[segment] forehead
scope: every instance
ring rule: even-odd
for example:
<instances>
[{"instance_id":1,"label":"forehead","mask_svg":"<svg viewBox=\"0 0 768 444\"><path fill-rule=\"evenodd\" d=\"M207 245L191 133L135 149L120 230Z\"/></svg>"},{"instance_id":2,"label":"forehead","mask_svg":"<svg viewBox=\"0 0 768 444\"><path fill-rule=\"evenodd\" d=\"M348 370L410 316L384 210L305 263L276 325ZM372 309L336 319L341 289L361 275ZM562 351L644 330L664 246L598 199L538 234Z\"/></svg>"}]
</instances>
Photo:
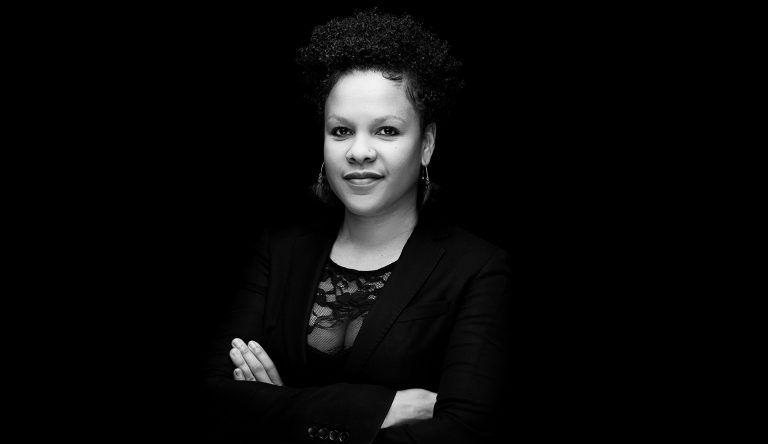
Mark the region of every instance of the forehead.
<instances>
[{"instance_id":1,"label":"forehead","mask_svg":"<svg viewBox=\"0 0 768 444\"><path fill-rule=\"evenodd\" d=\"M325 108L326 115L333 114L350 118L359 117L377 117L388 114L395 114L407 119L416 118L415 110L406 95L405 87L403 82L398 82L387 79L379 72L371 71L354 71L342 76L333 87L326 101Z\"/></svg>"}]
</instances>

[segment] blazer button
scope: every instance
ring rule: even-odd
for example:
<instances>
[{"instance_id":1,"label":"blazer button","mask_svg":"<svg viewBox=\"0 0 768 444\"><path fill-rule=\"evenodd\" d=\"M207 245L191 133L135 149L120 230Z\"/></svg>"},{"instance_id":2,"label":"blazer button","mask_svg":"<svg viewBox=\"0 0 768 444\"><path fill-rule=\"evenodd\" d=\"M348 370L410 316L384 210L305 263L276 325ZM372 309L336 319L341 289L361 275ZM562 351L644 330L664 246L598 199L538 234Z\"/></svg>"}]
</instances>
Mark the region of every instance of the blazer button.
<instances>
[{"instance_id":1,"label":"blazer button","mask_svg":"<svg viewBox=\"0 0 768 444\"><path fill-rule=\"evenodd\" d=\"M338 438L340 442L347 442L349 439L349 433L347 432L341 432Z\"/></svg>"},{"instance_id":2,"label":"blazer button","mask_svg":"<svg viewBox=\"0 0 768 444\"><path fill-rule=\"evenodd\" d=\"M325 428L320 428L318 432L318 436L319 438L324 440L328 438L329 431Z\"/></svg>"},{"instance_id":3,"label":"blazer button","mask_svg":"<svg viewBox=\"0 0 768 444\"><path fill-rule=\"evenodd\" d=\"M332 442L333 441L337 440L339 436L339 432L336 430L331 430L329 433L329 438Z\"/></svg>"},{"instance_id":4,"label":"blazer button","mask_svg":"<svg viewBox=\"0 0 768 444\"><path fill-rule=\"evenodd\" d=\"M312 426L308 428L308 436L312 438L314 438L316 437L318 432L318 428L316 426Z\"/></svg>"}]
</instances>

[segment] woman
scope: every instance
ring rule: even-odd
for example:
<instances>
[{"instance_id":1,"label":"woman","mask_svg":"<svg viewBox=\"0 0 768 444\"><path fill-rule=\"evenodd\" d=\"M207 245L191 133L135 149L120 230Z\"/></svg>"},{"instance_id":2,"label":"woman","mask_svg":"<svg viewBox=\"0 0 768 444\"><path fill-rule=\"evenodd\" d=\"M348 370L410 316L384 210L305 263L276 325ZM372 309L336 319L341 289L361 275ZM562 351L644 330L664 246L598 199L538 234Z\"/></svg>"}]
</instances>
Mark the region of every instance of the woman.
<instances>
[{"instance_id":1,"label":"woman","mask_svg":"<svg viewBox=\"0 0 768 444\"><path fill-rule=\"evenodd\" d=\"M505 328L509 318L511 266L506 252L450 225L428 207L431 185L427 168L434 153L438 121L445 115L461 82L458 75L460 64L448 53L448 46L409 17L396 17L369 11L315 28L309 45L299 51L299 59L323 115L324 157L315 191L318 197L339 209L334 216L300 228L267 231L263 236L207 370L206 383L212 410L232 436L259 442L308 442L322 440L357 443L465 443L491 438L506 418L502 413L509 404L507 376L509 350Z\"/></svg>"}]
</instances>

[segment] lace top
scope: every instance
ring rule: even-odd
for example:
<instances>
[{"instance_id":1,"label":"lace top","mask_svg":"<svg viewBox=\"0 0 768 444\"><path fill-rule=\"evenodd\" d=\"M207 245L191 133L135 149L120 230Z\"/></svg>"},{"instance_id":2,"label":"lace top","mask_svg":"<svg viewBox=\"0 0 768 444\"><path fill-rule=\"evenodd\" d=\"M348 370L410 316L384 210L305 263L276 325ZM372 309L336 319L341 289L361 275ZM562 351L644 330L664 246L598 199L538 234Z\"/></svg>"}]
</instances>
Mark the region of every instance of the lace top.
<instances>
[{"instance_id":1,"label":"lace top","mask_svg":"<svg viewBox=\"0 0 768 444\"><path fill-rule=\"evenodd\" d=\"M328 356L344 356L352 346L361 327L368 313L385 284L391 273L396 261L378 270L362 271L345 268L335 263L329 258L322 272L309 320L307 339L310 351L320 352Z\"/></svg>"}]
</instances>

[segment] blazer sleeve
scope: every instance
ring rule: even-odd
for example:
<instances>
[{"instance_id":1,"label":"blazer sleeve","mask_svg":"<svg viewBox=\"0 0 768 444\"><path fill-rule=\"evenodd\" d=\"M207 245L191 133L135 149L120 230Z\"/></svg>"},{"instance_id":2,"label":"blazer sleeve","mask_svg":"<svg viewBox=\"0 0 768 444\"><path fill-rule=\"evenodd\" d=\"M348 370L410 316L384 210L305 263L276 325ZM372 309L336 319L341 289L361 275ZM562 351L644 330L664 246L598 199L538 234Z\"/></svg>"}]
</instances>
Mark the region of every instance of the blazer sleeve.
<instances>
[{"instance_id":1,"label":"blazer sleeve","mask_svg":"<svg viewBox=\"0 0 768 444\"><path fill-rule=\"evenodd\" d=\"M339 434L344 433L345 443L370 443L378 433L395 395L395 390L376 385L339 383L320 387L302 388L283 387L259 382L234 381L232 372L234 367L229 358L230 342L235 337L260 341L263 336L266 296L269 283L270 257L270 242L268 232L264 232L257 246L252 264L247 269L243 287L236 296L235 301L214 343L210 344L203 371L203 392L210 422L206 427L209 439L225 442L261 442L290 443L319 442L319 438L309 437L309 427L315 427L315 433L324 428L329 432L335 430Z\"/></svg>"},{"instance_id":2,"label":"blazer sleeve","mask_svg":"<svg viewBox=\"0 0 768 444\"><path fill-rule=\"evenodd\" d=\"M510 423L512 388L509 380L510 374L511 335L509 330L511 322L511 260L507 253L500 250L490 258L471 282L460 304L450 337L440 380L433 418L429 420L380 430L374 444L407 443L411 444L496 442L504 433L504 427Z\"/></svg>"}]
</instances>

